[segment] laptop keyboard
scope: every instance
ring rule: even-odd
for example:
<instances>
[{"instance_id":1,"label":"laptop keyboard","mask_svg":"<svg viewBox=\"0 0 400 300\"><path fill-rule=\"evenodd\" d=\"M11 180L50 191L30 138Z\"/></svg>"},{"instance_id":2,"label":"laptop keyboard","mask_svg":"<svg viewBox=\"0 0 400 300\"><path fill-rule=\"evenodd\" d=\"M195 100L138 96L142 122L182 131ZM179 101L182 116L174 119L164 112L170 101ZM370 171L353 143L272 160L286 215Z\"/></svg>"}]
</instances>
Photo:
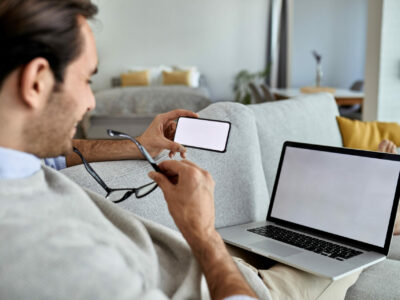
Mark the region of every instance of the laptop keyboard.
<instances>
[{"instance_id":1,"label":"laptop keyboard","mask_svg":"<svg viewBox=\"0 0 400 300\"><path fill-rule=\"evenodd\" d=\"M341 261L351 258L358 255L362 253L362 252L336 244L315 238L296 232L288 230L276 226L270 225L252 229L248 229L248 231L279 241L307 250Z\"/></svg>"}]
</instances>

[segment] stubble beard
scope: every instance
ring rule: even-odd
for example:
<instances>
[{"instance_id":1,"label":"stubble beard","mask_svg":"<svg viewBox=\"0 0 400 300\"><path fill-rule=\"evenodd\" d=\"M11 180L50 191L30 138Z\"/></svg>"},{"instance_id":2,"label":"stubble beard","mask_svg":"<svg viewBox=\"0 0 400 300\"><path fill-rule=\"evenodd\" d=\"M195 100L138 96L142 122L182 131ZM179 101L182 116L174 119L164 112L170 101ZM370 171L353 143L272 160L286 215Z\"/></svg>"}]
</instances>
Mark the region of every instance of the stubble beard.
<instances>
[{"instance_id":1,"label":"stubble beard","mask_svg":"<svg viewBox=\"0 0 400 300\"><path fill-rule=\"evenodd\" d=\"M57 91L53 91L48 98L46 107L41 114L27 125L24 131L25 140L26 140L28 148L28 152L33 154L40 158L56 157L62 155L64 155L72 151L72 140L71 131L73 130L76 120L72 117L74 114L74 109L62 92Z\"/></svg>"}]
</instances>

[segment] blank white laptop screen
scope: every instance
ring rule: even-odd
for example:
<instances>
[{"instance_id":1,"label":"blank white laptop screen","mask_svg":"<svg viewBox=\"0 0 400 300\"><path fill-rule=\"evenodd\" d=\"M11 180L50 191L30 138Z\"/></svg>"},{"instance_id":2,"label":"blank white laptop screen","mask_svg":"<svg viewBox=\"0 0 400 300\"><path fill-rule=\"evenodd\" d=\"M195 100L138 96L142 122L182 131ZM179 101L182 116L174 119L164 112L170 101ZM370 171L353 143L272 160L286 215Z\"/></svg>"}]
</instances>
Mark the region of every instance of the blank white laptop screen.
<instances>
[{"instance_id":1,"label":"blank white laptop screen","mask_svg":"<svg viewBox=\"0 0 400 300\"><path fill-rule=\"evenodd\" d=\"M334 234L363 242L381 247L384 246L400 169L400 162L396 161L336 153L292 147L287 146L271 213L271 216L277 218Z\"/></svg>"}]
</instances>

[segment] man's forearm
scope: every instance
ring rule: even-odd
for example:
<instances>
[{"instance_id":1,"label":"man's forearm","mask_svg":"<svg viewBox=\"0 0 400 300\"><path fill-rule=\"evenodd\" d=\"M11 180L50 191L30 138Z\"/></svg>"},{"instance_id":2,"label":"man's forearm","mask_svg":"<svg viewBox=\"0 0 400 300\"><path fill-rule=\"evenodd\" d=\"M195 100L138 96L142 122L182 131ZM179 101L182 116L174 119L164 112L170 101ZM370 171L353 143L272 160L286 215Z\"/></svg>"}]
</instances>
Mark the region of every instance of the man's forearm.
<instances>
[{"instance_id":1,"label":"man's forearm","mask_svg":"<svg viewBox=\"0 0 400 300\"><path fill-rule=\"evenodd\" d=\"M221 299L235 295L247 295L253 297L257 297L256 295L245 280L227 250L222 239L219 234L215 232L211 237L206 240L200 241L192 241L188 240L194 254L201 266L207 281L210 293L212 299Z\"/></svg>"},{"instance_id":2,"label":"man's forearm","mask_svg":"<svg viewBox=\"0 0 400 300\"><path fill-rule=\"evenodd\" d=\"M73 139L73 146L77 148L83 155L88 162L119 160L138 159L142 159L143 157L140 152L137 148L131 141L127 140L87 140ZM73 166L82 163L79 157L73 151L66 156L66 161L67 167Z\"/></svg>"}]
</instances>

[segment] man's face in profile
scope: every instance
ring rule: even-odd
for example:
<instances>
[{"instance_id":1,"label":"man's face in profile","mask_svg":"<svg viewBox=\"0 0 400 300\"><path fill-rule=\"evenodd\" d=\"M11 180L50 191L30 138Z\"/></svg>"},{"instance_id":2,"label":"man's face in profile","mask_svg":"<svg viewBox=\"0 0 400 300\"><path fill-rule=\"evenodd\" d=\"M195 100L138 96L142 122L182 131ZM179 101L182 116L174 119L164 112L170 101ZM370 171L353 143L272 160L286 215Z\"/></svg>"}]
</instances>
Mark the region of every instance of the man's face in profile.
<instances>
[{"instance_id":1,"label":"man's face in profile","mask_svg":"<svg viewBox=\"0 0 400 300\"><path fill-rule=\"evenodd\" d=\"M94 37L92 32L85 18L79 16L79 22L81 30L82 48L80 55L72 63L67 66L63 83L60 84L58 89L52 92L49 97L45 108L40 114L37 124L33 124L31 133L40 145L41 152L37 154L41 157L52 157L67 153L72 150L72 139L75 133L78 122L82 120L83 115L95 107L95 101L90 84L90 78L96 72L98 60Z\"/></svg>"}]
</instances>

